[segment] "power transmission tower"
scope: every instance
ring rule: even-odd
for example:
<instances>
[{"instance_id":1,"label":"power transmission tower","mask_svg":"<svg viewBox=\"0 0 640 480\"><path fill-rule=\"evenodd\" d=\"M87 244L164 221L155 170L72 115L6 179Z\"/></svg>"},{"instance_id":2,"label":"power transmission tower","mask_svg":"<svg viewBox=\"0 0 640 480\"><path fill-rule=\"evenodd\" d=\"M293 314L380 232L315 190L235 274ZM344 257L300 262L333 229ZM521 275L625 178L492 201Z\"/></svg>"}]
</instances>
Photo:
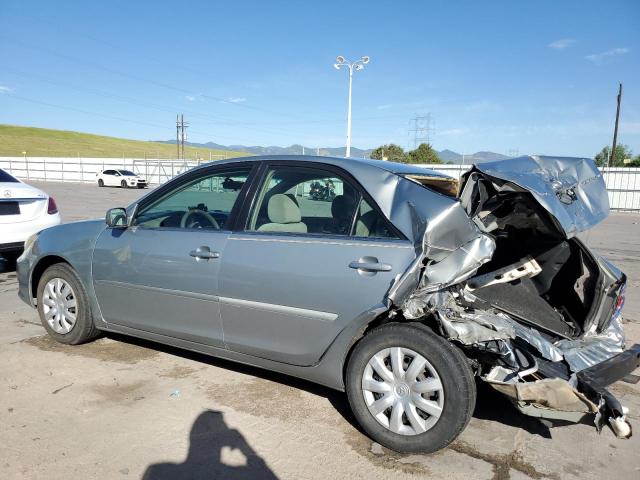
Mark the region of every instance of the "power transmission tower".
<instances>
[{"instance_id":1,"label":"power transmission tower","mask_svg":"<svg viewBox=\"0 0 640 480\"><path fill-rule=\"evenodd\" d=\"M431 135L433 130L431 113L426 114L428 115L422 116L416 115L411 121L413 128L409 129L408 133L410 141L413 141L413 149L417 148L419 144L424 143L430 144Z\"/></svg>"},{"instance_id":2,"label":"power transmission tower","mask_svg":"<svg viewBox=\"0 0 640 480\"><path fill-rule=\"evenodd\" d=\"M176 118L176 134L177 156L177 160L184 159L184 144L186 137L186 129L190 125L184 121L184 114L179 114Z\"/></svg>"}]
</instances>

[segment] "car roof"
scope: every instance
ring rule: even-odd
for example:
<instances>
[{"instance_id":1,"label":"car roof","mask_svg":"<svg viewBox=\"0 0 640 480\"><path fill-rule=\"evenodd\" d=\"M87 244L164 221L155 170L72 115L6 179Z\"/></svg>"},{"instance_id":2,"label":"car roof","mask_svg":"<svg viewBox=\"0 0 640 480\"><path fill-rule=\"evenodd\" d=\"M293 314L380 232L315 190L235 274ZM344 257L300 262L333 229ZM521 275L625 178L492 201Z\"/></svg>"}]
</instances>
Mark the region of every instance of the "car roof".
<instances>
[{"instance_id":1,"label":"car roof","mask_svg":"<svg viewBox=\"0 0 640 480\"><path fill-rule=\"evenodd\" d=\"M360 170L366 170L377 169L399 175L422 174L426 173L431 176L436 176L444 178L449 178L449 176L425 166L400 163L380 160L349 157L315 156L306 155L265 155L261 156L255 156L239 157L211 162L202 165L202 167L222 164L227 163L245 162L282 161L295 161L315 163L323 163L336 166L341 167L352 173L356 173Z\"/></svg>"}]
</instances>

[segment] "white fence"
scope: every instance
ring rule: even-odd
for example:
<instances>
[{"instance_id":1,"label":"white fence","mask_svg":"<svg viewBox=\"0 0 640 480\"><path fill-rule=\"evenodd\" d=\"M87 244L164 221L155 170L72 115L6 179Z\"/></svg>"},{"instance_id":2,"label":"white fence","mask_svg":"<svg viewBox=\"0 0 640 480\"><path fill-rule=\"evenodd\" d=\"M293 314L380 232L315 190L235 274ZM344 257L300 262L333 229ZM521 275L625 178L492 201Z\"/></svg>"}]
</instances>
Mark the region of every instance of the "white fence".
<instances>
[{"instance_id":1,"label":"white fence","mask_svg":"<svg viewBox=\"0 0 640 480\"><path fill-rule=\"evenodd\" d=\"M179 160L133 159L105 158L44 157L0 157L0 168L21 179L30 180L72 182L95 182L97 173L105 169L125 169L144 176L150 184L160 184L185 171L204 163L208 163L208 160ZM214 160L219 160L226 157L220 156Z\"/></svg>"},{"instance_id":2,"label":"white fence","mask_svg":"<svg viewBox=\"0 0 640 480\"><path fill-rule=\"evenodd\" d=\"M83 182L95 182L96 173L107 168L118 168L127 169L146 177L150 184L160 184L183 172L206 162L190 160L180 161L148 159L81 158L33 157L0 157L0 167L17 177L28 180ZM601 169L608 189L611 208L615 210L640 211L640 168L627 168L613 167ZM421 165L457 178L468 169L470 165L435 164L437 165Z\"/></svg>"}]
</instances>

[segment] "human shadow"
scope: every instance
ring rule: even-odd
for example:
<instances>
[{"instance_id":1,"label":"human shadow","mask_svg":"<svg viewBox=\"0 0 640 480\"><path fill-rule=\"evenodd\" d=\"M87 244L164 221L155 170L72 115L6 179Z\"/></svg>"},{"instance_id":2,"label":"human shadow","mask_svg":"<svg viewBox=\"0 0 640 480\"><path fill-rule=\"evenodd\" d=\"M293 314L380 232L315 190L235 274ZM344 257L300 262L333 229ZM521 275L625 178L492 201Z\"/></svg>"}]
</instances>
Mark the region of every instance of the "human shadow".
<instances>
[{"instance_id":1,"label":"human shadow","mask_svg":"<svg viewBox=\"0 0 640 480\"><path fill-rule=\"evenodd\" d=\"M221 411L207 410L200 414L193 424L189 435L190 445L186 460L181 463L159 463L148 466L142 477L143 480L177 480L181 479L206 480L223 479L227 480L242 479L277 479L276 475L272 472L265 462L250 446L238 430L229 428L226 424Z\"/></svg>"}]
</instances>

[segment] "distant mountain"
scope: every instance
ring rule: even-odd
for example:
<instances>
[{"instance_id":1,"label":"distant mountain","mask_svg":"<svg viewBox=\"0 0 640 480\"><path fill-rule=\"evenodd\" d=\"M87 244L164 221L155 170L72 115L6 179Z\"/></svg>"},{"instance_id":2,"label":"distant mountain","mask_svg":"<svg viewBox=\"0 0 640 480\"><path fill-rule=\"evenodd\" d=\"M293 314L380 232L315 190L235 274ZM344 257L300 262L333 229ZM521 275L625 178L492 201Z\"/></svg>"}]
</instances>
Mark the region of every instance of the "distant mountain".
<instances>
[{"instance_id":1,"label":"distant mountain","mask_svg":"<svg viewBox=\"0 0 640 480\"><path fill-rule=\"evenodd\" d=\"M307 147L297 144L286 147L274 146L255 146L233 145L223 147L213 142L201 143L185 142L185 145L211 149L221 149L240 152L244 152L256 155L298 155L303 154L308 155L335 156L344 156L345 152L345 147L329 147L315 148ZM351 157L369 158L372 149L365 150L353 147L351 147ZM159 142L163 143L175 144L177 140L169 140Z\"/></svg>"},{"instance_id":2,"label":"distant mountain","mask_svg":"<svg viewBox=\"0 0 640 480\"><path fill-rule=\"evenodd\" d=\"M471 154L465 154L463 160L463 155L453 151L446 149L438 152L439 156L444 162L463 163L467 164L501 160L509 158L508 156L493 152L486 151L482 151Z\"/></svg>"},{"instance_id":3,"label":"distant mountain","mask_svg":"<svg viewBox=\"0 0 640 480\"><path fill-rule=\"evenodd\" d=\"M303 154L310 155L333 156L343 157L345 153L345 147L331 147L311 148L296 144L287 147L273 146L255 146L233 145L225 146L213 142L199 143L186 142L184 144L192 147L243 152L254 155L298 155ZM464 154L464 163L466 164L487 162L506 159L511 157L497 153L486 151L481 151L473 154ZM463 163L463 155L451 150L446 149L438 152L439 156L443 162ZM362 149L351 147L351 157L368 158L374 149ZM163 143L175 144L176 140L169 140L159 142Z\"/></svg>"}]
</instances>

